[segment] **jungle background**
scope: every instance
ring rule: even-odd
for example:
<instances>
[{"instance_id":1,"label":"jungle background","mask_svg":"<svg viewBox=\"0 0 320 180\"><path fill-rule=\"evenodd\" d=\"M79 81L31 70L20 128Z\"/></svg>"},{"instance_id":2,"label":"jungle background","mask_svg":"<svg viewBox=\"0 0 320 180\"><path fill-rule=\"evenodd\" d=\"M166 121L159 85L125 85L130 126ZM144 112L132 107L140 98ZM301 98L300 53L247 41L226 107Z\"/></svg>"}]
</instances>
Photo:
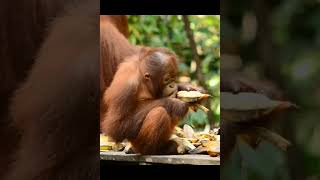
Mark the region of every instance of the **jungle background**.
<instances>
[{"instance_id":1,"label":"jungle background","mask_svg":"<svg viewBox=\"0 0 320 180\"><path fill-rule=\"evenodd\" d=\"M223 0L221 4L221 68L231 68L243 73L249 77L261 82L266 81L279 88L283 98L297 104L301 108L289 113L285 113L273 126L281 135L291 141L292 145L287 152L280 151L269 144L264 143L255 151L245 146L240 147L233 158L231 163L224 167L222 174L222 179L282 179L313 180L320 179L320 123L319 119L320 105L320 0L259 0L255 1L251 0L240 1L232 0ZM220 78L224 78L223 70Z\"/></svg>"},{"instance_id":2,"label":"jungle background","mask_svg":"<svg viewBox=\"0 0 320 180\"><path fill-rule=\"evenodd\" d=\"M179 73L178 80L180 82L190 82L195 85L199 85L209 92L213 97L208 100L205 105L210 111L207 113L201 110L188 114L181 124L189 124L195 129L202 130L209 127L218 127L220 118L220 102L219 98L220 84L220 16L208 15L209 16L199 15L186 16L178 15L161 15L157 16L145 15L129 15L129 28L130 34L129 41L134 44L139 45L145 45L153 47L165 47L170 49L176 53L179 59L178 62Z\"/></svg>"}]
</instances>

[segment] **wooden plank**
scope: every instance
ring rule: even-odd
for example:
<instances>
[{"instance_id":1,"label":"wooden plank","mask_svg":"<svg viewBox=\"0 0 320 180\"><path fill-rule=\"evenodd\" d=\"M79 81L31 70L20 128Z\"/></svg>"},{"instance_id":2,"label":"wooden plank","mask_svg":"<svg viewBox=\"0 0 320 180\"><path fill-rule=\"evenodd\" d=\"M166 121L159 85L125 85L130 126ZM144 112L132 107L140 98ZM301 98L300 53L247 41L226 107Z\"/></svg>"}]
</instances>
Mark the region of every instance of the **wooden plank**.
<instances>
[{"instance_id":1,"label":"wooden plank","mask_svg":"<svg viewBox=\"0 0 320 180\"><path fill-rule=\"evenodd\" d=\"M143 156L138 154L126 154L123 152L114 152L111 151L107 152L100 152L100 156L101 160L114 161L134 162L149 163L173 164L179 164L200 165L220 165L220 158L218 157L211 157L208 155L188 155L190 154L184 155L147 155Z\"/></svg>"}]
</instances>

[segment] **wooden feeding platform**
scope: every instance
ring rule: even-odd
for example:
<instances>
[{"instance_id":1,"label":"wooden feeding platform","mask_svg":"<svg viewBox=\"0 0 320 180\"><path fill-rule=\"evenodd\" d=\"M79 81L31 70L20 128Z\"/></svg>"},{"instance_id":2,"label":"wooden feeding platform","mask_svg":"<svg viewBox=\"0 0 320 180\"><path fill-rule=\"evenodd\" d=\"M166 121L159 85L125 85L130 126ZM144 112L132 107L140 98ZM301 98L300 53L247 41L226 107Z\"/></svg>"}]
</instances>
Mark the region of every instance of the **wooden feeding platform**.
<instances>
[{"instance_id":1,"label":"wooden feeding platform","mask_svg":"<svg viewBox=\"0 0 320 180\"><path fill-rule=\"evenodd\" d=\"M126 154L123 152L117 152L110 151L106 152L100 152L100 159L105 162L107 163L116 164L138 164L143 165L158 164L179 165L220 165L220 157L211 157L208 155L202 155L198 154L194 155L189 154L183 155L148 155L130 154Z\"/></svg>"}]
</instances>

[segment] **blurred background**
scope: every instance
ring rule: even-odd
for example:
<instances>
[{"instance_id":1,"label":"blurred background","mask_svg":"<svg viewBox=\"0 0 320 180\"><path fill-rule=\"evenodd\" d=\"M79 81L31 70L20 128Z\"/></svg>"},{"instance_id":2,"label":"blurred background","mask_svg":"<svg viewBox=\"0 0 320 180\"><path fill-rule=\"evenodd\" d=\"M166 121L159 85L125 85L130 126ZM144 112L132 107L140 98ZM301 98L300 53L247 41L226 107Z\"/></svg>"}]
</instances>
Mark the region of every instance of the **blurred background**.
<instances>
[{"instance_id":1,"label":"blurred background","mask_svg":"<svg viewBox=\"0 0 320 180\"><path fill-rule=\"evenodd\" d=\"M220 114L219 98L220 84L220 16L214 16L194 15L190 16L174 15L145 16L141 15L135 16L129 16L129 28L130 34L129 41L134 44L139 45L144 45L154 47L165 47L170 49L176 53L179 59L179 71L178 82L187 82L201 86L214 96L208 100L205 105L210 111L207 113L201 110L193 113L189 113L188 115L181 124L188 124L198 130L202 130L211 126L211 128L219 126Z\"/></svg>"},{"instance_id":2,"label":"blurred background","mask_svg":"<svg viewBox=\"0 0 320 180\"><path fill-rule=\"evenodd\" d=\"M259 82L264 82L267 87L277 89L280 98L296 103L300 108L294 112L285 113L273 127L284 137L291 141L292 145L286 153L278 150L271 145L264 143L254 152L246 147L233 157L233 163L226 166L223 175L223 179L302 179L313 180L320 179L320 71L320 0L263 0L249 1L223 0L221 4L221 66L222 72L220 77L224 78L223 70L231 70L239 72Z\"/></svg>"}]
</instances>

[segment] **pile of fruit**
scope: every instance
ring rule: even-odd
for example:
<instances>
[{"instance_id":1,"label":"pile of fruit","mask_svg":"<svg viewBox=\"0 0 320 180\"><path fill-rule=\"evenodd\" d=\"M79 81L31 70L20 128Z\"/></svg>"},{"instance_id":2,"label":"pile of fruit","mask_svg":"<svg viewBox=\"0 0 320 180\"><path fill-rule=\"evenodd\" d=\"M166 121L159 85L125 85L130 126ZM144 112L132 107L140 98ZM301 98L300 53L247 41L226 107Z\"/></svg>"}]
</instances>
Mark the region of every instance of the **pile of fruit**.
<instances>
[{"instance_id":1,"label":"pile of fruit","mask_svg":"<svg viewBox=\"0 0 320 180\"><path fill-rule=\"evenodd\" d=\"M218 135L218 129L211 130L208 132L196 132L188 125L184 125L183 129L179 127L176 127L174 132L171 138L173 140L179 144L178 149L178 154L208 154L213 157L220 156L220 135ZM102 134L100 136L100 152L112 151L116 151L118 152L123 151L127 153L131 153L131 144L128 142L114 143L106 136Z\"/></svg>"},{"instance_id":2,"label":"pile of fruit","mask_svg":"<svg viewBox=\"0 0 320 180\"><path fill-rule=\"evenodd\" d=\"M172 135L171 139L175 141L179 144L178 151L181 154L208 154L213 157L219 156L220 154L220 135L218 135L218 129L211 130L208 132L194 132L194 130L188 125L184 125L183 129L176 127L175 130L174 134Z\"/></svg>"}]
</instances>

